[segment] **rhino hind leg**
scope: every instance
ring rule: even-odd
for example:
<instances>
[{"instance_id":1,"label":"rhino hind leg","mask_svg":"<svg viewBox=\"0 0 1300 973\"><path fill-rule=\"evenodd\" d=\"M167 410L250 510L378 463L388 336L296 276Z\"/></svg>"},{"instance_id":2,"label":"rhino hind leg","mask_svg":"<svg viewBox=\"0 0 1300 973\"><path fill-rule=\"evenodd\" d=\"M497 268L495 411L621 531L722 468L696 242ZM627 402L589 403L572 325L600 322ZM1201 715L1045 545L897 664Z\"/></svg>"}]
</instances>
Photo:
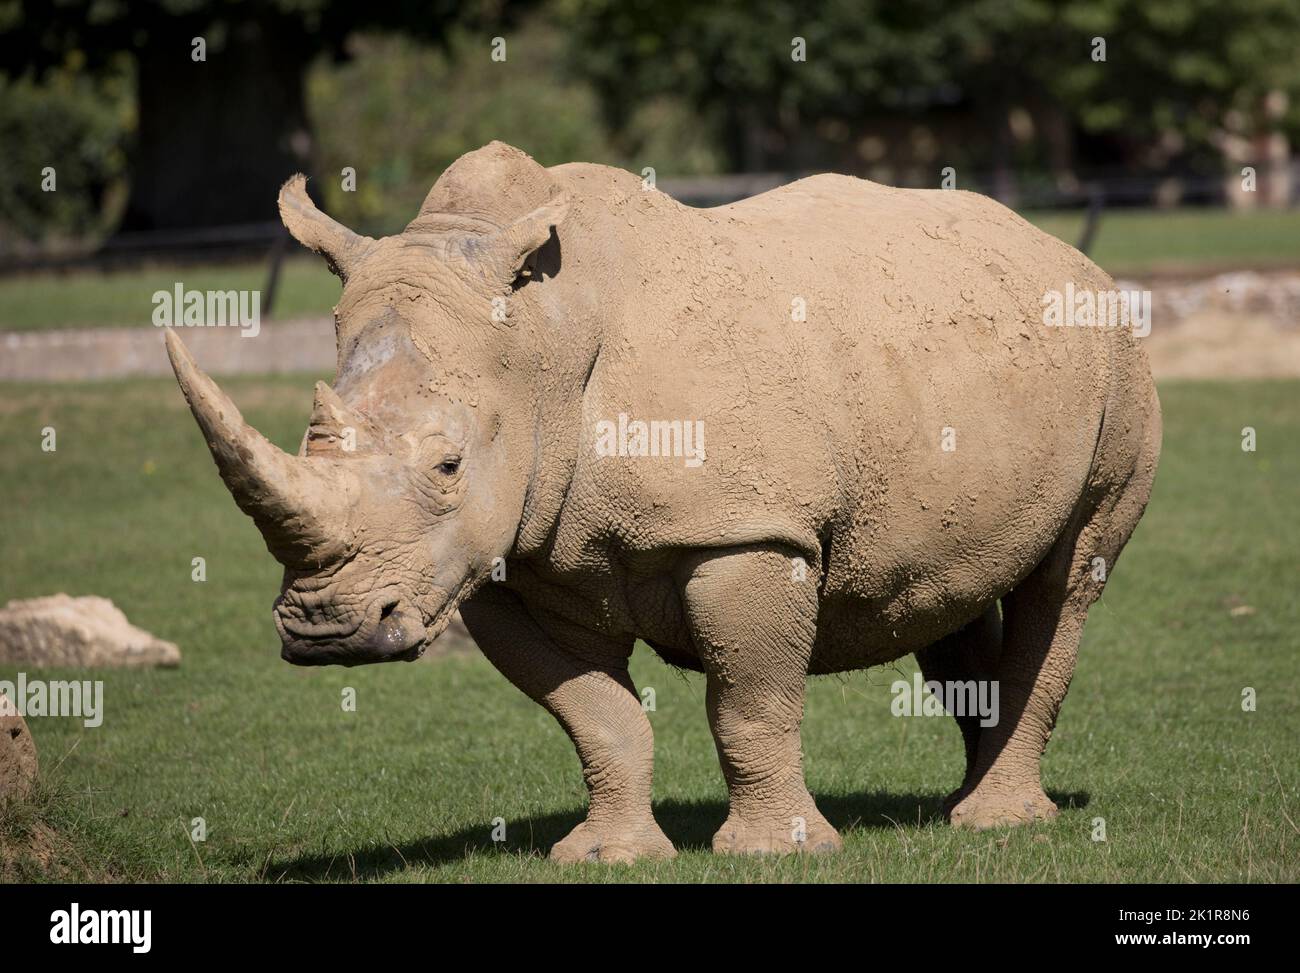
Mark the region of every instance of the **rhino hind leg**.
<instances>
[{"instance_id":1,"label":"rhino hind leg","mask_svg":"<svg viewBox=\"0 0 1300 973\"><path fill-rule=\"evenodd\" d=\"M1071 680L1086 617L1141 516L1150 495L1160 443L1160 419L1157 411L1147 416L1142 444L1135 450L1117 450L1111 454L1130 457L1122 472L1107 474L1104 464L1095 475L1102 485L1094 486L1076 518L1038 567L1003 599L1003 639L996 670L1001 695L998 725L981 730L976 748L976 761L965 792L948 813L953 826L979 829L1027 823L1054 818L1059 811L1041 787L1040 762ZM1098 575L1098 563L1104 565L1105 573Z\"/></svg>"},{"instance_id":2,"label":"rhino hind leg","mask_svg":"<svg viewBox=\"0 0 1300 973\"><path fill-rule=\"evenodd\" d=\"M653 733L626 667L632 640L624 646L577 629L561 633L574 651L562 650L553 626L542 628L513 592L489 585L461 606L462 618L481 650L501 673L524 693L548 710L568 733L577 750L589 796L588 816L550 850L552 860L568 863L590 861L629 863L639 859L674 858L677 852L652 815Z\"/></svg>"},{"instance_id":3,"label":"rhino hind leg","mask_svg":"<svg viewBox=\"0 0 1300 973\"><path fill-rule=\"evenodd\" d=\"M817 809L804 780L800 734L807 670L815 635L817 612L817 578L796 578L790 566L798 554L761 545L698 554L684 568L683 593L692 639L705 672L708 717L729 791L729 814L713 839L714 852L736 854L774 854L838 851L843 845L839 835Z\"/></svg>"},{"instance_id":4,"label":"rhino hind leg","mask_svg":"<svg viewBox=\"0 0 1300 973\"><path fill-rule=\"evenodd\" d=\"M944 683L995 680L1002 647L1002 621L996 602L989 606L983 614L965 626L915 654L924 679ZM943 814L949 815L953 807L965 797L974 784L981 730L979 714L963 714L954 716L963 738L966 760L964 777L961 786L946 797L943 803Z\"/></svg>"}]
</instances>

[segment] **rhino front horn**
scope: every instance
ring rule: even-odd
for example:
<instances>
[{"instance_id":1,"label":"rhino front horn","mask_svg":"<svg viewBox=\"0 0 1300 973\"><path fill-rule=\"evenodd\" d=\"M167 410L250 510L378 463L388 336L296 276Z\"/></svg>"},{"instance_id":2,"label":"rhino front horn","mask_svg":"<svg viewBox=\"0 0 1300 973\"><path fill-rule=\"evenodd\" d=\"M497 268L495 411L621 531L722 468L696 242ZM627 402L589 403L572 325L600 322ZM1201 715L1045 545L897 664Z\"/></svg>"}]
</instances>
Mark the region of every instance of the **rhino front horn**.
<instances>
[{"instance_id":1,"label":"rhino front horn","mask_svg":"<svg viewBox=\"0 0 1300 973\"><path fill-rule=\"evenodd\" d=\"M245 422L236 406L198 366L174 330L166 331L166 347L176 378L206 439L221 476L241 510L252 518L265 539L269 552L285 566L294 569L317 567L343 555L348 546L347 512L350 507L352 477L328 459L291 456L278 448Z\"/></svg>"}]
</instances>

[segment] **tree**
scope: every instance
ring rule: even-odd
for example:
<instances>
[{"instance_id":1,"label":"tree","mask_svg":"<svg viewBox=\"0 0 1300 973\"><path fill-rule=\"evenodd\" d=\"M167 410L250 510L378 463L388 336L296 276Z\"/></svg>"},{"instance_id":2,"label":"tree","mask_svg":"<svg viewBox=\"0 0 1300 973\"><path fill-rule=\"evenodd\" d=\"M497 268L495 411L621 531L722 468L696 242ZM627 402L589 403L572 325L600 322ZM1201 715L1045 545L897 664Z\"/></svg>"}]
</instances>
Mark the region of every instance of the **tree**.
<instances>
[{"instance_id":1,"label":"tree","mask_svg":"<svg viewBox=\"0 0 1300 973\"><path fill-rule=\"evenodd\" d=\"M1020 163L1069 168L1077 141L1091 141L1128 166L1212 167L1226 127L1265 125L1296 132L1300 89L1300 5L1293 0L1089 0L918 0L833 0L813 7L794 0L727 0L707 5L675 0L562 0L561 8L573 31L571 68L595 84L611 124L628 117L641 98L677 92L723 130L732 167L743 170L821 167L830 159L855 169L855 140L881 119L913 119L924 125L947 113L974 119L973 137L948 141L943 163L963 163L993 171L996 186ZM1093 57L1096 37L1106 40L1106 60ZM801 40L804 58L792 56Z\"/></svg>"},{"instance_id":2,"label":"tree","mask_svg":"<svg viewBox=\"0 0 1300 973\"><path fill-rule=\"evenodd\" d=\"M906 111L918 92L939 89L949 74L944 59L948 30L941 15L943 5L932 0L896 4L887 0L836 0L811 7L793 0L760 0L698 4L668 0L569 0L561 5L572 32L572 68L598 87L611 126L633 116L641 100L658 95L677 95L722 129L733 167L747 171L797 164L809 154L818 122L855 120L878 110ZM801 41L807 58L796 60L796 42Z\"/></svg>"},{"instance_id":3,"label":"tree","mask_svg":"<svg viewBox=\"0 0 1300 973\"><path fill-rule=\"evenodd\" d=\"M342 57L346 35L357 28L399 29L411 36L437 39L453 21L480 26L499 22L503 12L494 0L405 0L384 4L357 4L321 0L136 0L130 4L77 1L19 0L0 19L0 66L7 75L43 74L75 56L91 71L104 69L122 51L135 59L137 128L130 158L131 188L121 231L195 227L274 220L277 187L294 171L312 170L313 141L305 104L303 75L310 60L322 52Z\"/></svg>"}]
</instances>

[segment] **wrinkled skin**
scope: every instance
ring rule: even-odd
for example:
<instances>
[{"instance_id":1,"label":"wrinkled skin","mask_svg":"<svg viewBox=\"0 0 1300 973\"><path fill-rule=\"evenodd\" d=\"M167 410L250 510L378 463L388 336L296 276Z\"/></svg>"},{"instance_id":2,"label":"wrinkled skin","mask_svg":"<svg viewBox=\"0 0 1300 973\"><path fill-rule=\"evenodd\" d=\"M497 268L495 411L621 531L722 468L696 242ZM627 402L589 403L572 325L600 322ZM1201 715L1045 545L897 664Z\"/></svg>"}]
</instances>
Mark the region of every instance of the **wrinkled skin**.
<instances>
[{"instance_id":1,"label":"wrinkled skin","mask_svg":"<svg viewBox=\"0 0 1300 973\"><path fill-rule=\"evenodd\" d=\"M297 177L281 191L281 216L300 242L321 254L341 278L336 389L321 385L300 456L288 457L260 438L168 333L173 364L229 488L287 570L275 617L289 662L349 664L415 658L458 609L483 652L508 679L555 715L576 746L591 797L587 820L553 849L555 859L621 861L675 854L651 813L652 733L626 665L638 637L674 664L706 673L708 712L731 802L713 847L723 853L833 852L841 841L804 786L799 729L806 675L866 668L915 652L927 679L998 679L1002 717L995 727L960 718L968 773L946 805L954 825L983 828L1054 817L1040 782L1039 761L1068 686L1087 609L1100 593L1094 558L1111 568L1145 508L1158 459L1161 419L1144 351L1126 328L1046 328L1039 303L1047 289L1113 287L1096 266L989 200L965 193L902 191L839 176L818 176L732 206L692 211L615 169L577 164L543 169L519 151L495 142L450 167L404 234L376 241L353 234L315 209ZM704 458L602 455L600 422L629 418L703 422Z\"/></svg>"}]
</instances>

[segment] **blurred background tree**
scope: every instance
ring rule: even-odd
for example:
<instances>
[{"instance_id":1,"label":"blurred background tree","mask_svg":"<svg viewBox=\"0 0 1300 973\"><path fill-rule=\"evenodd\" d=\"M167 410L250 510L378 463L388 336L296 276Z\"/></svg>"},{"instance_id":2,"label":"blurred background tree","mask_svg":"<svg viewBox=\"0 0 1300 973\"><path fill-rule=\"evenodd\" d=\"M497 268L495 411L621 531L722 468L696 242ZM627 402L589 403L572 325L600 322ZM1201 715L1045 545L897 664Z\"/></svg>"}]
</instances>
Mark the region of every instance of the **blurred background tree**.
<instances>
[{"instance_id":1,"label":"blurred background tree","mask_svg":"<svg viewBox=\"0 0 1300 973\"><path fill-rule=\"evenodd\" d=\"M314 145L305 98L305 70L317 55L342 56L347 36L361 27L399 29L407 36L439 40L453 21L487 26L503 19L502 5L492 0L401 0L377 5L321 0L139 0L130 3L111 0L11 0L0 7L0 67L5 75L49 85L52 72L79 69L96 77L114 69L126 51L134 69L135 124L129 140L130 190L120 222L121 231L200 227L275 219L274 193L287 174L310 167ZM57 166L65 157L53 154L44 164Z\"/></svg>"},{"instance_id":2,"label":"blurred background tree","mask_svg":"<svg viewBox=\"0 0 1300 973\"><path fill-rule=\"evenodd\" d=\"M29 75L0 79L0 212L9 232L30 240L53 240L102 235L107 215L122 211L125 191L127 133L134 127L133 81L129 59L117 59L96 76L83 71L80 57L70 54L66 64L48 71L40 85ZM43 191L42 169L55 165L55 192Z\"/></svg>"},{"instance_id":3,"label":"blurred background tree","mask_svg":"<svg viewBox=\"0 0 1300 973\"><path fill-rule=\"evenodd\" d=\"M1134 202L1177 201L1290 202L1291 145L1300 131L1300 3L1291 0L924 0L830 0L812 10L796 0L548 0L506 7L503 0L437 0L361 6L329 0L65 0L0 0L0 245L40 245L113 230L180 229L275 219L274 194L285 176L302 168L320 177L311 185L341 217L373 233L395 229L408 220L437 174L458 155L495 137L521 146L546 165L577 159L655 170L660 177L730 172L838 170L901 185L937 186L942 167L953 166L961 188L979 188L1012 203L1079 192L1089 180L1139 183ZM1259 167L1263 192L1244 197L1234 189L1246 164ZM59 170L59 193L40 192L40 170L50 164ZM343 192L338 173L347 165L357 171L356 192ZM193 38L206 39L206 61L192 61ZM506 60L491 57L495 36L506 38ZM1094 60L1095 37L1105 41L1105 61ZM791 57L801 37L805 59Z\"/></svg>"},{"instance_id":4,"label":"blurred background tree","mask_svg":"<svg viewBox=\"0 0 1300 973\"><path fill-rule=\"evenodd\" d=\"M393 232L413 218L436 176L460 155L498 138L526 149L544 166L577 160L631 166L642 156L672 157L676 173L717 172L722 160L709 135L682 101L652 97L636 108L617 144L610 138L595 91L565 72L566 39L541 10L506 36L505 63L491 60L487 36L461 27L451 28L444 44L434 48L399 35L371 32L355 35L346 47L350 58L338 64L320 61L309 74L308 95L317 124L319 170L323 178L314 186L337 217L373 232ZM355 192L342 189L340 173L348 165L359 174Z\"/></svg>"},{"instance_id":5,"label":"blurred background tree","mask_svg":"<svg viewBox=\"0 0 1300 973\"><path fill-rule=\"evenodd\" d=\"M646 96L676 93L700 110L705 122L721 132L729 166L740 171L770 169L799 171L830 166L851 172L874 171L884 180L936 184L938 164L978 170L994 193L1014 202L1016 173L1044 173L1069 186L1080 168L1129 172L1222 173L1226 137L1258 138L1265 133L1294 139L1299 121L1295 108L1300 90L1300 5L1292 0L1081 0L910 0L832 0L812 10L793 0L729 0L702 6L682 0L559 0L558 8L573 38L571 66L599 91L607 122L615 129ZM803 38L807 60L791 57L794 38ZM1104 60L1095 60L1096 37L1105 41Z\"/></svg>"}]
</instances>

